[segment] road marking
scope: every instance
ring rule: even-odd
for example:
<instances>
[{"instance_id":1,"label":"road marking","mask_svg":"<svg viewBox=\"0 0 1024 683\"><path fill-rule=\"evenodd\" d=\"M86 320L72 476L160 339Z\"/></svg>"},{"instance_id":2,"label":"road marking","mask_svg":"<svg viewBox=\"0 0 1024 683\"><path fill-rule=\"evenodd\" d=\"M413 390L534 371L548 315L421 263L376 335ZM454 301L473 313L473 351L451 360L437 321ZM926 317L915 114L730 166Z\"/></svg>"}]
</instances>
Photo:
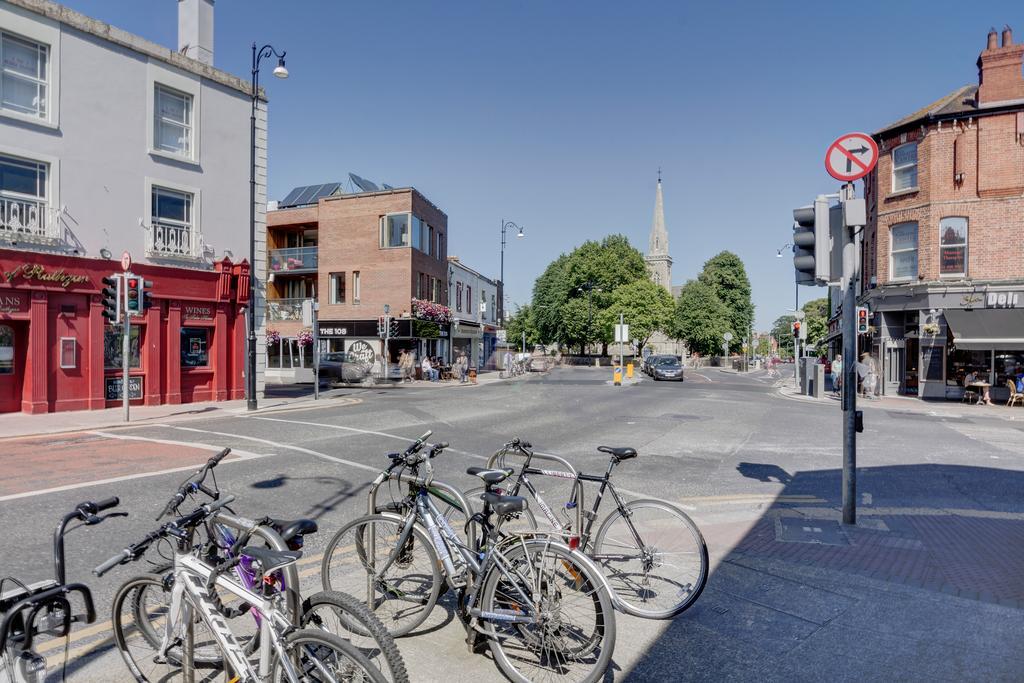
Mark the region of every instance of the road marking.
<instances>
[{"instance_id":1,"label":"road marking","mask_svg":"<svg viewBox=\"0 0 1024 683\"><path fill-rule=\"evenodd\" d=\"M194 463L190 465L148 472L137 473L115 477L72 484L0 496L0 502L3 502L35 496L67 491L86 487L102 485L185 471L194 471L198 465ZM101 431L87 431L86 433L119 440L135 440L189 447L216 452L223 450L223 446L218 446L202 443L155 439L143 437L114 434ZM222 464L228 464L266 457L272 454L259 454L250 451L233 449L231 454L239 456Z\"/></svg>"}]
</instances>

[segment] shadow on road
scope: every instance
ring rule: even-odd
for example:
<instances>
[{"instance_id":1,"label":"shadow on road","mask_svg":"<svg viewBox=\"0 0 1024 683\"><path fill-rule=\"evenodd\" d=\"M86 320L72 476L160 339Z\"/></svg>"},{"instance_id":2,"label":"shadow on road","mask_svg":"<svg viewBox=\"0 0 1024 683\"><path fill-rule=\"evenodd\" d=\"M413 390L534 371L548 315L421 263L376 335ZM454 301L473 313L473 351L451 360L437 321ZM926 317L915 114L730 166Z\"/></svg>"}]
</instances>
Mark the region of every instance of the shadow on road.
<instances>
[{"instance_id":1,"label":"shadow on road","mask_svg":"<svg viewBox=\"0 0 1024 683\"><path fill-rule=\"evenodd\" d=\"M341 504L369 487L370 483L366 482L356 485L349 481L338 477L328 476L302 477L295 477L285 474L278 474L277 476L252 483L251 488L264 490L284 487L290 484L303 482L329 486L337 490L334 493L319 501L313 503L299 516L316 520L337 509Z\"/></svg>"}]
</instances>

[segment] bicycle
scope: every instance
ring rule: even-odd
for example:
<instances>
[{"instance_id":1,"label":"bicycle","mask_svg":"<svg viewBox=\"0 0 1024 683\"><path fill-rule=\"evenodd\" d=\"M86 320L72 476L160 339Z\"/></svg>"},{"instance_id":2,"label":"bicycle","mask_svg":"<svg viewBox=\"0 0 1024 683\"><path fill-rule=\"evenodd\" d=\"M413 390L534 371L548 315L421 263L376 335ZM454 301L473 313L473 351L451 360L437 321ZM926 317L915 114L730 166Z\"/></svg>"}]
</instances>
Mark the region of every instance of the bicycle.
<instances>
[{"instance_id":1,"label":"bicycle","mask_svg":"<svg viewBox=\"0 0 1024 683\"><path fill-rule=\"evenodd\" d=\"M437 509L428 490L434 476L430 462L448 446L444 443L435 444L422 454L429 431L401 453L388 453L392 464L378 476L371 488L371 498L382 481L393 478L409 486L400 511L366 515L347 524L328 543L321 568L325 589L339 588L365 596L368 607L386 614L385 623L396 636L410 632L425 620L436 602L442 583L459 592L458 612L467 630L467 642L472 649L485 640L500 670L513 681L526 682L546 677L591 682L601 679L614 651L615 633L614 607L605 580L590 560L552 537L537 534L525 536L501 534L491 523L493 516L525 510L526 499L485 491L483 511L471 514L467 524L478 527L482 535L472 543L464 543ZM467 472L479 477L490 490L511 473L472 467Z\"/></svg>"},{"instance_id":2,"label":"bicycle","mask_svg":"<svg viewBox=\"0 0 1024 683\"><path fill-rule=\"evenodd\" d=\"M534 500L554 532L564 537L571 548L580 548L602 569L617 597L618 606L627 614L648 619L670 619L689 608L699 597L705 586L709 572L709 558L706 544L698 527L686 513L674 506L658 500L644 499L624 502L610 479L614 468L623 461L637 457L636 449L599 446L598 451L610 454L608 466L603 476L578 473L566 460L553 456L535 454L530 443L516 438L506 444L488 460L487 467L504 467L506 456L512 453L522 454L525 459L514 482L503 493L517 496L523 487ZM573 481L572 495L563 507L563 511L575 511L575 520L559 521L530 479L529 475L556 477ZM538 530L536 516L527 508L500 520L500 524ZM592 533L605 492L610 491L616 507L601 524L596 533ZM600 484L591 509L584 510L583 482ZM551 459L566 467L569 471L545 469L530 466L534 457ZM480 489L466 491L467 498L473 497ZM681 565L688 557L691 561L690 566Z\"/></svg>"},{"instance_id":3,"label":"bicycle","mask_svg":"<svg viewBox=\"0 0 1024 683\"><path fill-rule=\"evenodd\" d=\"M127 666L137 681L165 680L178 669L189 679L193 676L195 667L192 658L195 618L201 620L212 636L221 653L224 668L233 674L231 680L241 683L341 681L385 683L384 677L355 646L339 637L318 629L295 629L286 606L284 595L264 580L277 571L294 564L303 554L298 551L281 551L251 546L239 547L226 559L210 567L193 554L188 541L196 527L234 499L229 495L165 524L95 568L94 573L100 577L115 566L139 560L155 542L174 538L173 582L169 606L160 604L156 613L143 615L142 622L125 624L121 617L124 605L142 588L165 584L165 577L149 574L128 579L115 594L112 609L115 642ZM225 618L223 605L216 589L231 594L260 616L258 663L254 666ZM163 621L161 640L155 656L132 655L127 642L127 627L154 624ZM259 577L259 592L248 589L226 572L241 562L243 556L251 558ZM180 657L169 656L173 647L178 649Z\"/></svg>"},{"instance_id":4,"label":"bicycle","mask_svg":"<svg viewBox=\"0 0 1024 683\"><path fill-rule=\"evenodd\" d=\"M404 662L391 636L377 617L364 605L352 596L337 592L321 592L302 599L298 592L299 580L297 572L288 568L273 572L271 586L283 593L294 624L304 628L318 628L344 637L358 647L366 657L394 683L408 683L408 676ZM319 531L316 522L308 519L286 520L267 517L251 520L236 516L226 507L216 512L202 528L206 529L203 555L230 555L233 549L248 544L254 536L264 541L271 549L296 551L303 547L305 536ZM227 448L208 460L204 466L185 479L156 519L161 519L173 512L177 514L183 502L201 493L214 501L220 498L214 467L231 451ZM137 618L143 616L138 606L147 600L167 604L173 579L173 564L157 566L152 572L166 577L161 595L147 596L139 589L133 599ZM252 558L243 555L233 569L239 582L250 590L256 590L259 580ZM194 659L208 665L220 665L220 652L207 633L205 646L194 652ZM160 640L160 632L142 623L140 630L151 646L158 647ZM254 654L260 638L249 637L244 645L247 654ZM257 631L260 626L260 615L254 612L253 618ZM208 475L213 479L210 487L205 483ZM226 610L233 617L237 610ZM188 544L196 545L191 537Z\"/></svg>"},{"instance_id":5,"label":"bicycle","mask_svg":"<svg viewBox=\"0 0 1024 683\"><path fill-rule=\"evenodd\" d=\"M77 505L74 511L65 515L55 530L53 546L55 578L28 584L13 577L0 578L0 681L7 683L42 682L46 677L46 660L32 648L37 636L68 637L73 623L91 623L95 621L95 609L89 587L80 583L67 583L66 575L63 538L70 522L77 520L88 526L96 525L112 516L125 516L126 512L98 516L101 512L117 506L120 499L113 497L98 503L84 502ZM76 594L84 606L84 613L75 615L71 600ZM6 581L15 584L13 589L3 593L3 585Z\"/></svg>"}]
</instances>

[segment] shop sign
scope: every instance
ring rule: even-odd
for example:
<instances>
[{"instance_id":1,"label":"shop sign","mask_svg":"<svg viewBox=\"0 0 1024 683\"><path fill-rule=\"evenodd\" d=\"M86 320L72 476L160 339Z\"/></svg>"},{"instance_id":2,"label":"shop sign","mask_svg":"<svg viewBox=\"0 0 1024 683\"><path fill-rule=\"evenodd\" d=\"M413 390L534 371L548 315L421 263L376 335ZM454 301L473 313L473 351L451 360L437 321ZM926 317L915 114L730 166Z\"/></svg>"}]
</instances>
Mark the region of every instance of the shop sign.
<instances>
[{"instance_id":1,"label":"shop sign","mask_svg":"<svg viewBox=\"0 0 1024 683\"><path fill-rule=\"evenodd\" d=\"M349 330L345 327L337 327L319 326L319 336L346 336Z\"/></svg>"},{"instance_id":2,"label":"shop sign","mask_svg":"<svg viewBox=\"0 0 1024 683\"><path fill-rule=\"evenodd\" d=\"M371 365L375 362L375 353L373 348L368 342L361 340L357 340L348 346L346 350L349 357L357 361Z\"/></svg>"},{"instance_id":3,"label":"shop sign","mask_svg":"<svg viewBox=\"0 0 1024 683\"><path fill-rule=\"evenodd\" d=\"M90 283L90 278L86 275L67 273L62 267L49 272L43 265L25 263L9 271L4 271L4 277L7 282L12 282L19 277L26 281L37 281L43 283L53 283L65 288L73 285Z\"/></svg>"},{"instance_id":4,"label":"shop sign","mask_svg":"<svg viewBox=\"0 0 1024 683\"><path fill-rule=\"evenodd\" d=\"M213 320L214 314L212 305L206 304L187 304L184 306L183 317L190 320Z\"/></svg>"},{"instance_id":5,"label":"shop sign","mask_svg":"<svg viewBox=\"0 0 1024 683\"><path fill-rule=\"evenodd\" d=\"M23 312L28 309L28 300L26 296L22 294L6 293L0 293L0 313L8 313Z\"/></svg>"},{"instance_id":6,"label":"shop sign","mask_svg":"<svg viewBox=\"0 0 1024 683\"><path fill-rule=\"evenodd\" d=\"M123 397L121 376L106 377L106 400L121 400ZM129 399L142 399L143 395L143 376L129 376Z\"/></svg>"},{"instance_id":7,"label":"shop sign","mask_svg":"<svg viewBox=\"0 0 1024 683\"><path fill-rule=\"evenodd\" d=\"M1016 292L988 292L986 299L986 308L1018 308L1020 294Z\"/></svg>"}]
</instances>

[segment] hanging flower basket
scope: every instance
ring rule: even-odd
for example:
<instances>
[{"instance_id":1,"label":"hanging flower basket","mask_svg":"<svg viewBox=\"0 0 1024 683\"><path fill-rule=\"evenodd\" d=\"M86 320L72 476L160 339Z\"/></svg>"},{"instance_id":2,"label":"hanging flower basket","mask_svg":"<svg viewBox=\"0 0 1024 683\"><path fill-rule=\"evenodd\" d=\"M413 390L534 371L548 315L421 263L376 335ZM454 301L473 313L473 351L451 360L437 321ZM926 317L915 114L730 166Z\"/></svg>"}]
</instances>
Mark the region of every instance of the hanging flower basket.
<instances>
[{"instance_id":1,"label":"hanging flower basket","mask_svg":"<svg viewBox=\"0 0 1024 683\"><path fill-rule=\"evenodd\" d=\"M922 325L922 331L926 334L931 335L935 335L939 333L939 324L932 322Z\"/></svg>"},{"instance_id":2,"label":"hanging flower basket","mask_svg":"<svg viewBox=\"0 0 1024 683\"><path fill-rule=\"evenodd\" d=\"M277 331L272 329L268 329L266 333L266 342L268 347L276 345L279 343L281 338L279 333Z\"/></svg>"},{"instance_id":3,"label":"hanging flower basket","mask_svg":"<svg viewBox=\"0 0 1024 683\"><path fill-rule=\"evenodd\" d=\"M452 319L451 309L444 305L424 300L414 298L412 301L412 314L415 319L430 321L442 324L449 324Z\"/></svg>"},{"instance_id":4,"label":"hanging flower basket","mask_svg":"<svg viewBox=\"0 0 1024 683\"><path fill-rule=\"evenodd\" d=\"M297 342L300 347L304 347L309 346L313 344L313 335L311 329L306 328L300 331L297 336Z\"/></svg>"}]
</instances>

